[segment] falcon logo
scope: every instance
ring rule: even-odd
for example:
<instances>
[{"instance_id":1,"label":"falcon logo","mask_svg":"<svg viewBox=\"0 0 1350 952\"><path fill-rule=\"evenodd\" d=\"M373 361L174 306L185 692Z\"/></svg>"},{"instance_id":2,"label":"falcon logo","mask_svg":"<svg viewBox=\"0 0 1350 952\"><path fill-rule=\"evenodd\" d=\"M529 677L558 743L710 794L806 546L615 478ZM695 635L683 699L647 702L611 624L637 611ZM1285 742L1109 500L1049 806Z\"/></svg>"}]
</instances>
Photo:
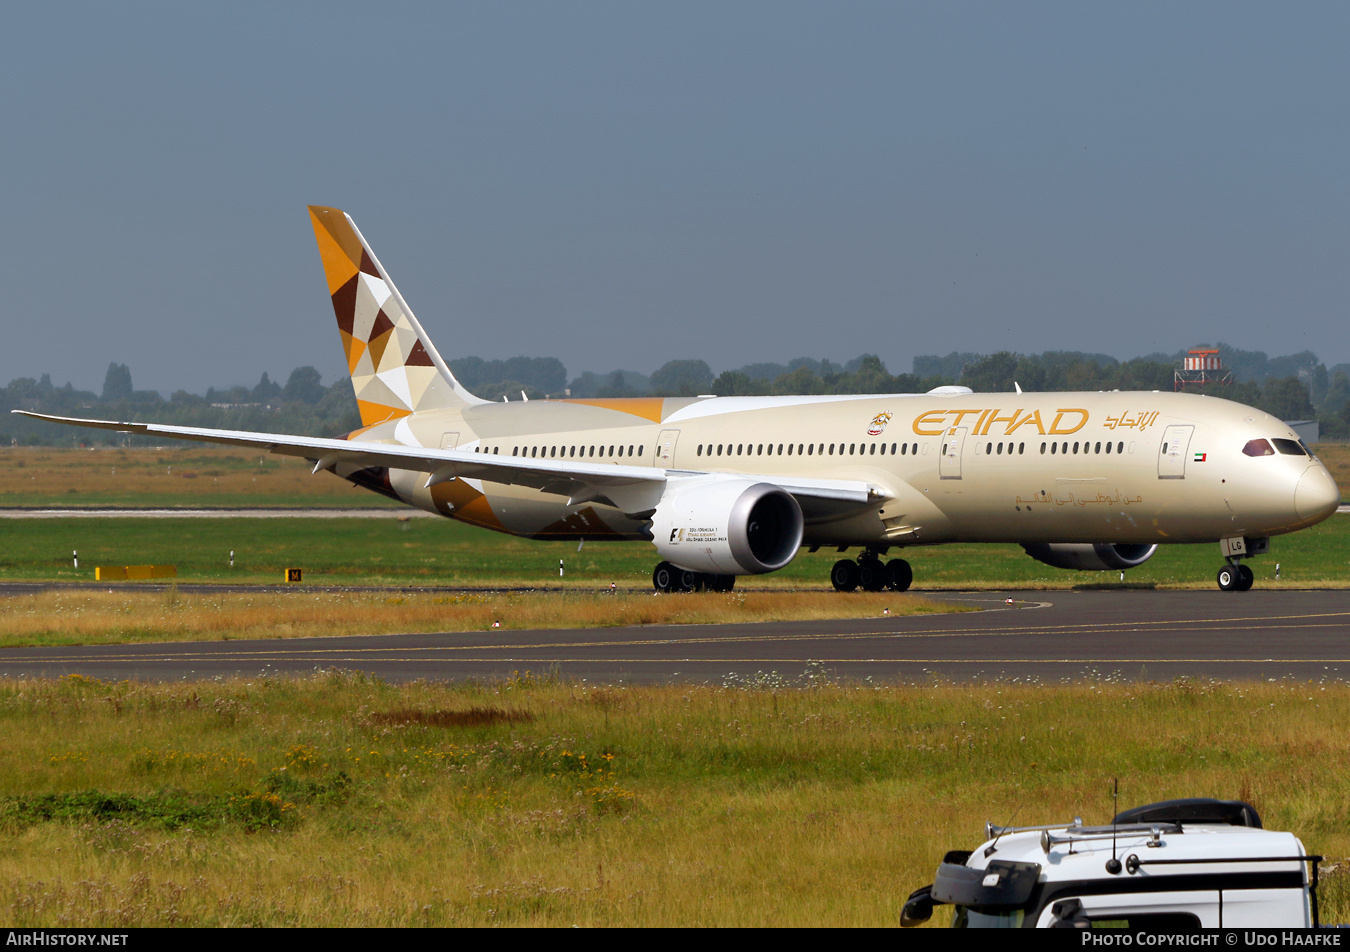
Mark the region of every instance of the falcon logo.
<instances>
[{"instance_id":1,"label":"falcon logo","mask_svg":"<svg viewBox=\"0 0 1350 952\"><path fill-rule=\"evenodd\" d=\"M878 436L884 431L892 416L890 412L883 412L874 417L870 424L867 432L869 436Z\"/></svg>"}]
</instances>

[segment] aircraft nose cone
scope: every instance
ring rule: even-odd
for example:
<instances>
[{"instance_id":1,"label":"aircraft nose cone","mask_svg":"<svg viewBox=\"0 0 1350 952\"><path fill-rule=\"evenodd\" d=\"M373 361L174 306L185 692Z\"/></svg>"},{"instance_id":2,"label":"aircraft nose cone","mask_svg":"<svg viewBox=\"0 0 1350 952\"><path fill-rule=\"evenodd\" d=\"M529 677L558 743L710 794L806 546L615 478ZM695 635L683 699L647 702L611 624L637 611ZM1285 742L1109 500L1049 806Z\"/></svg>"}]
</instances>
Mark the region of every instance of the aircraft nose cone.
<instances>
[{"instance_id":1,"label":"aircraft nose cone","mask_svg":"<svg viewBox=\"0 0 1350 952\"><path fill-rule=\"evenodd\" d=\"M1340 491L1327 470L1321 465L1310 466L1300 479L1295 490L1295 508L1300 518L1310 524L1322 521L1336 511L1340 502Z\"/></svg>"}]
</instances>

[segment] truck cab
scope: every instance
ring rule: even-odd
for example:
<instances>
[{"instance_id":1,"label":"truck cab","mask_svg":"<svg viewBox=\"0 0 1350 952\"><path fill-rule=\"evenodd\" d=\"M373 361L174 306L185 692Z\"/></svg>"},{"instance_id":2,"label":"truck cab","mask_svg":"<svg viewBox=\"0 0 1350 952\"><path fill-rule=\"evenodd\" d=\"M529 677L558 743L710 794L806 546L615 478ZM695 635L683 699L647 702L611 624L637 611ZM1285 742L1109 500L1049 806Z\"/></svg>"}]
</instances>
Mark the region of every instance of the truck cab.
<instances>
[{"instance_id":1,"label":"truck cab","mask_svg":"<svg viewBox=\"0 0 1350 952\"><path fill-rule=\"evenodd\" d=\"M1192 798L1145 805L1118 814L1108 826L1084 826L1078 817L1071 823L1024 827L985 826L987 839L977 850L947 852L931 884L913 892L903 908L901 926L916 926L931 919L936 906L950 906L952 928L1105 928L1173 932L1222 927L1309 927L1318 925L1316 886L1320 856L1311 856L1293 833L1265 830L1255 809L1245 802Z\"/></svg>"}]
</instances>

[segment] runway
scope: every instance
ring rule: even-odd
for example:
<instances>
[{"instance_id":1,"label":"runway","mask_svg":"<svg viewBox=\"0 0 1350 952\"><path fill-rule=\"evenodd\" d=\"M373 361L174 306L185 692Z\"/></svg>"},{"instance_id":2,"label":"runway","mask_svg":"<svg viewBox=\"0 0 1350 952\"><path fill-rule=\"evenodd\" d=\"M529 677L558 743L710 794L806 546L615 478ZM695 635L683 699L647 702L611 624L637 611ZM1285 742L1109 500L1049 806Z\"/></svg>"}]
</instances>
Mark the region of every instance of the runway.
<instances>
[{"instance_id":1,"label":"runway","mask_svg":"<svg viewBox=\"0 0 1350 952\"><path fill-rule=\"evenodd\" d=\"M1003 593L943 593L939 597L983 608L980 612L817 622L524 631L496 630L467 633L0 650L0 677L52 677L75 673L107 680L135 679L164 680L305 673L328 668L356 669L391 681L493 679L527 671L592 682L725 682L800 683L823 670L838 679L890 681L1019 679L1053 683L1094 678L1168 680L1176 678L1339 680L1350 676L1350 591L1219 592L1128 590L1014 593L1017 605L1006 607Z\"/></svg>"}]
</instances>

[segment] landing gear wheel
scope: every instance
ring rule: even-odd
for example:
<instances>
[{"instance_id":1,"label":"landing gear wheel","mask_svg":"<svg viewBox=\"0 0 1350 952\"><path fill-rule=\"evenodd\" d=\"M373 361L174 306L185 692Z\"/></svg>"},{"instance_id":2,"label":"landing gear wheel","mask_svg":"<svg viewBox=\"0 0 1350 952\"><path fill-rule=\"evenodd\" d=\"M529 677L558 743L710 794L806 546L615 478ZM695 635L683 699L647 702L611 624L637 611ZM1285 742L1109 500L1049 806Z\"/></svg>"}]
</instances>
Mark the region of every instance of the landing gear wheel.
<instances>
[{"instance_id":1,"label":"landing gear wheel","mask_svg":"<svg viewBox=\"0 0 1350 952\"><path fill-rule=\"evenodd\" d=\"M733 590L737 576L731 575L710 575L707 587L716 592L729 592Z\"/></svg>"},{"instance_id":2,"label":"landing gear wheel","mask_svg":"<svg viewBox=\"0 0 1350 952\"><path fill-rule=\"evenodd\" d=\"M860 569L856 562L847 559L836 562L831 571L831 582L835 589L842 592L851 592L857 588L860 580Z\"/></svg>"},{"instance_id":3,"label":"landing gear wheel","mask_svg":"<svg viewBox=\"0 0 1350 952\"><path fill-rule=\"evenodd\" d=\"M1238 591L1246 591L1250 590L1254 582L1254 572L1250 567L1241 563L1238 567L1239 578Z\"/></svg>"},{"instance_id":4,"label":"landing gear wheel","mask_svg":"<svg viewBox=\"0 0 1350 952\"><path fill-rule=\"evenodd\" d=\"M676 591L687 592L694 592L698 586L698 574L690 570L684 570L676 568L675 571Z\"/></svg>"},{"instance_id":5,"label":"landing gear wheel","mask_svg":"<svg viewBox=\"0 0 1350 952\"><path fill-rule=\"evenodd\" d=\"M656 591L665 593L673 590L677 584L676 574L678 570L668 562L663 561L655 567L652 578L653 584Z\"/></svg>"},{"instance_id":6,"label":"landing gear wheel","mask_svg":"<svg viewBox=\"0 0 1350 952\"><path fill-rule=\"evenodd\" d=\"M1240 590L1240 574L1237 567L1230 565L1226 565L1218 571L1217 578L1218 587L1224 591L1235 591Z\"/></svg>"},{"instance_id":7,"label":"landing gear wheel","mask_svg":"<svg viewBox=\"0 0 1350 952\"><path fill-rule=\"evenodd\" d=\"M859 583L864 590L871 592L879 592L884 590L888 583L888 577L886 569L878 559L864 559L859 561L858 565Z\"/></svg>"},{"instance_id":8,"label":"landing gear wheel","mask_svg":"<svg viewBox=\"0 0 1350 952\"><path fill-rule=\"evenodd\" d=\"M913 576L912 568L906 560L900 559L892 559L886 566L889 587L896 592L903 592L908 590L912 584Z\"/></svg>"}]
</instances>

